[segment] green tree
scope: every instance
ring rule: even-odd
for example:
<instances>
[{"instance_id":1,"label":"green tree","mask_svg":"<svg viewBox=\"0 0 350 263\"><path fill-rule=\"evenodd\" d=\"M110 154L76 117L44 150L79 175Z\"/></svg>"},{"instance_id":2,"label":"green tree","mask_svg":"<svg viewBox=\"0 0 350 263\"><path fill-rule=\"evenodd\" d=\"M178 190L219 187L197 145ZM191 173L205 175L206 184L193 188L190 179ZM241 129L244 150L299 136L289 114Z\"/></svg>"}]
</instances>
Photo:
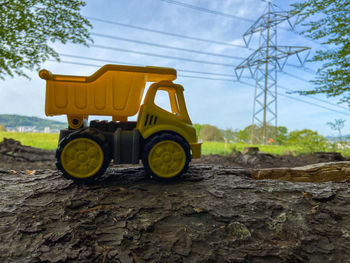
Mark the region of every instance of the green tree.
<instances>
[{"instance_id":1,"label":"green tree","mask_svg":"<svg viewBox=\"0 0 350 263\"><path fill-rule=\"evenodd\" d=\"M58 53L49 45L50 43L59 42L64 44L68 42L77 43L86 45L90 39L88 29L92 27L88 20L80 14L81 8L86 5L84 1L76 0L63 1L59 0L5 0L0 3L0 78L3 79L7 75L12 77L16 75L28 77L24 70L38 70L41 63L51 58L59 59Z\"/></svg>"},{"instance_id":2,"label":"green tree","mask_svg":"<svg viewBox=\"0 0 350 263\"><path fill-rule=\"evenodd\" d=\"M288 134L286 142L287 145L291 145L298 146L304 150L304 151L309 152L324 151L326 148L327 144L327 140L321 135L320 135L315 131L314 131L307 129L303 129L305 130L297 131L293 131Z\"/></svg>"},{"instance_id":3,"label":"green tree","mask_svg":"<svg viewBox=\"0 0 350 263\"><path fill-rule=\"evenodd\" d=\"M286 127L282 126L278 126L277 129L277 134L276 143L280 145L285 144L286 142L288 131L288 129Z\"/></svg>"},{"instance_id":4,"label":"green tree","mask_svg":"<svg viewBox=\"0 0 350 263\"><path fill-rule=\"evenodd\" d=\"M342 135L341 131L344 127L345 121L344 119L335 119L334 122L327 122L327 125L333 130L339 131L338 132L340 142L342 142Z\"/></svg>"},{"instance_id":5,"label":"green tree","mask_svg":"<svg viewBox=\"0 0 350 263\"><path fill-rule=\"evenodd\" d=\"M223 141L224 139L223 132L216 127L211 125L203 125L205 126L201 129L200 134L201 139L205 141Z\"/></svg>"},{"instance_id":6,"label":"green tree","mask_svg":"<svg viewBox=\"0 0 350 263\"><path fill-rule=\"evenodd\" d=\"M0 131L6 131L6 126L4 124L0 124Z\"/></svg>"},{"instance_id":7,"label":"green tree","mask_svg":"<svg viewBox=\"0 0 350 263\"><path fill-rule=\"evenodd\" d=\"M238 135L237 136L239 141L241 141L247 143L251 142L251 135L253 131L251 130L254 130L254 134L258 134L259 130L259 127L256 125L249 125L242 130L238 131ZM252 143L256 143L254 140Z\"/></svg>"},{"instance_id":8,"label":"green tree","mask_svg":"<svg viewBox=\"0 0 350 263\"><path fill-rule=\"evenodd\" d=\"M233 141L237 140L237 132L232 130L231 128L227 128L229 129L225 129L223 132L223 135L225 139L225 140L229 141Z\"/></svg>"},{"instance_id":9,"label":"green tree","mask_svg":"<svg viewBox=\"0 0 350 263\"><path fill-rule=\"evenodd\" d=\"M312 81L316 86L313 90L303 91L299 91L299 94L306 95L322 93L332 97L342 95L341 102L346 102L350 105L350 97L349 93L350 87L350 26L350 0L305 0L304 2L291 5L295 8L290 13L300 15L301 19L299 23L308 28L301 33L314 40L319 40L324 44L328 45L328 49L322 49L317 51L315 56L310 60L318 62L319 61L324 64L318 69L316 79Z\"/></svg>"},{"instance_id":10,"label":"green tree","mask_svg":"<svg viewBox=\"0 0 350 263\"><path fill-rule=\"evenodd\" d=\"M263 127L261 126L254 125L250 125L245 128L244 129L239 131L237 135L238 139L239 140L248 143L257 144L261 143L260 138L262 138L263 132ZM267 137L269 138L273 138L276 143L278 144L282 144L285 142L287 133L288 131L286 127L282 126L278 126L277 128L273 126L268 125L267 128ZM253 141L251 137L253 131L254 136Z\"/></svg>"}]
</instances>

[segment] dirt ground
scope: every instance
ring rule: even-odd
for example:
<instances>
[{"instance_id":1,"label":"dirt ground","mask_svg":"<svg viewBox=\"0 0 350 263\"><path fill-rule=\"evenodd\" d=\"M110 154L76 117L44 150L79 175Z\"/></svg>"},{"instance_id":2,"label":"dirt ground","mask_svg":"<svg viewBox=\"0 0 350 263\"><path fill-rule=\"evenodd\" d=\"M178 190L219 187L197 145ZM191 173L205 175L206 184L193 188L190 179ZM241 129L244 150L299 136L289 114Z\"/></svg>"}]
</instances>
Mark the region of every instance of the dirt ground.
<instances>
[{"instance_id":1,"label":"dirt ground","mask_svg":"<svg viewBox=\"0 0 350 263\"><path fill-rule=\"evenodd\" d=\"M261 153L249 155L236 154L231 156L205 156L191 163L189 170L183 180L170 184L158 183L147 178L141 165L127 166L111 166L100 182L88 185L78 184L63 178L54 166L54 152L24 147L13 141L0 142L0 262L214 262L350 262L350 185L348 181L320 183L295 183L272 180L253 180L249 175L249 168L291 167L333 161L346 161L341 155L332 153L322 153L300 156L275 156Z\"/></svg>"}]
</instances>

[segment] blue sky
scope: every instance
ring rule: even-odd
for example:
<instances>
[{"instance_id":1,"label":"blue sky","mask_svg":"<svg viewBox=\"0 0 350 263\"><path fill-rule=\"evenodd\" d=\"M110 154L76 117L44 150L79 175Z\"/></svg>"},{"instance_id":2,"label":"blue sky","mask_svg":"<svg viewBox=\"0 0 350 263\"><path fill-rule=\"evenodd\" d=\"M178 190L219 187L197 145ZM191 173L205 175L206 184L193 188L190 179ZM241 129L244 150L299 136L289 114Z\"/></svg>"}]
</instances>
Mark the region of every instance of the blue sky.
<instances>
[{"instance_id":1,"label":"blue sky","mask_svg":"<svg viewBox=\"0 0 350 263\"><path fill-rule=\"evenodd\" d=\"M89 0L83 11L84 16L166 32L239 45L244 45L242 36L253 23L242 19L235 19L188 8L159 0L105 0L97 1ZM92 35L94 42L90 48L70 44L66 45L53 44L57 51L68 56L61 56L62 61L96 65L110 64L99 60L106 60L133 65L146 65L171 67L178 69L234 75L234 68L242 61L237 59L201 54L146 45ZM191 78L183 76L234 79L229 77L206 75L178 71L179 76L175 82L184 86L186 102L191 119L195 123L210 124L223 128L241 129L251 124L254 94L254 80L243 80L252 84L251 88L237 82ZM277 92L311 103L318 104L329 109L318 107L282 96L278 96L278 125L286 126L290 131L308 128L319 132L324 135L332 135L336 134L325 123L341 118L346 120L350 113L345 104L343 109L336 105L337 99L332 99L319 95L311 97L286 94L285 89ZM38 77L36 72L29 72L30 80L17 77L0 82L0 113L44 117L45 82ZM228 46L192 40L105 23L90 19L93 26L91 32L124 38L210 53L216 53L228 56L247 57L252 51L247 48ZM177 0L185 3L251 20L257 20L266 7L266 2L259 0ZM305 80L313 79L315 75L306 70L287 66L283 70L297 78L282 73L278 73L278 84L290 90L309 89L313 86ZM43 63L42 68L46 68L55 74L90 75L99 67L50 62ZM294 33L279 29L278 38L278 45L311 46L313 53L320 45ZM98 47L99 46L117 48L168 56L232 65L226 66L192 62L161 57L150 56ZM272 2L285 10L289 10L289 5L297 1L277 0ZM316 71L319 65L307 62L306 66ZM343 133L350 133L350 122L346 122ZM65 121L65 116L56 116L49 119ZM251 47L257 49L257 37L253 39ZM290 58L289 63L297 65L297 58ZM320 99L333 104L334 106L315 100ZM73 56L85 57L86 59L78 58Z\"/></svg>"}]
</instances>

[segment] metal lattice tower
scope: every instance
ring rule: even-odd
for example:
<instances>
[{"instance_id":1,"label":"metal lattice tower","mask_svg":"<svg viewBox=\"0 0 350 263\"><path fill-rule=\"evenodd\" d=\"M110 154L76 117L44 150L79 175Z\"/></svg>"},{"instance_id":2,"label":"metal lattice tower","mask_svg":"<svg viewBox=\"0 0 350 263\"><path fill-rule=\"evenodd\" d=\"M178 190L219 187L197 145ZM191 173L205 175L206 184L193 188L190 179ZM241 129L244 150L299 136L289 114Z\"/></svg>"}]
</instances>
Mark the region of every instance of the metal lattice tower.
<instances>
[{"instance_id":1,"label":"metal lattice tower","mask_svg":"<svg viewBox=\"0 0 350 263\"><path fill-rule=\"evenodd\" d=\"M276 10L275 5L268 1L268 4L263 15L249 28L243 36L246 45L248 48L254 34L259 32L259 48L249 56L235 68L237 78L240 79L245 68L249 70L251 77L255 79L255 89L251 135L251 142L257 142L265 144L268 138L272 138L276 136L277 130L277 72L282 71L290 55L296 55L301 65L305 64L308 53L303 60L299 54L300 53L311 48L307 47L295 46L277 46L277 25L285 21L287 21L291 28L294 29L294 25L290 21L291 16L288 12ZM262 136L255 135L255 126L262 127Z\"/></svg>"}]
</instances>

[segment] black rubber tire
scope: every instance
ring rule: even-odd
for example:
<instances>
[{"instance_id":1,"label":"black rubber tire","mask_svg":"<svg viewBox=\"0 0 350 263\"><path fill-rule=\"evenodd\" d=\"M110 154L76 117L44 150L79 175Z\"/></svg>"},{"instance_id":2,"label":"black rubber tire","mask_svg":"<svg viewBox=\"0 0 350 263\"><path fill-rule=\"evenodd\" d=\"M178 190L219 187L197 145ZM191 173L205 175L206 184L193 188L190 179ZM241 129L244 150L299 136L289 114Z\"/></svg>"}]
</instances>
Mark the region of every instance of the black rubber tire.
<instances>
[{"instance_id":1,"label":"black rubber tire","mask_svg":"<svg viewBox=\"0 0 350 263\"><path fill-rule=\"evenodd\" d=\"M177 180L181 178L184 173L188 170L189 163L191 160L190 147L188 143L180 136L175 134L169 133L162 133L153 136L147 140L145 142L143 151L142 156L142 160L146 174L150 176L153 179L163 182L172 182ZM172 177L168 178L161 177L154 173L150 167L149 162L148 164L148 159L151 149L158 143L166 140L170 140L175 142L179 144L183 149L185 153L186 157L185 164L182 170L176 175Z\"/></svg>"},{"instance_id":2,"label":"black rubber tire","mask_svg":"<svg viewBox=\"0 0 350 263\"><path fill-rule=\"evenodd\" d=\"M57 169L61 171L64 178L73 180L77 182L92 182L97 180L100 176L104 174L110 163L111 159L110 148L104 136L99 132L95 129L91 128L86 128L86 129L71 133L60 141L58 147L56 151L56 165ZM87 178L78 178L71 175L65 170L61 162L61 155L64 148L68 143L77 138L87 138L92 140L97 143L100 147L103 153L103 163L100 169L93 175Z\"/></svg>"}]
</instances>

